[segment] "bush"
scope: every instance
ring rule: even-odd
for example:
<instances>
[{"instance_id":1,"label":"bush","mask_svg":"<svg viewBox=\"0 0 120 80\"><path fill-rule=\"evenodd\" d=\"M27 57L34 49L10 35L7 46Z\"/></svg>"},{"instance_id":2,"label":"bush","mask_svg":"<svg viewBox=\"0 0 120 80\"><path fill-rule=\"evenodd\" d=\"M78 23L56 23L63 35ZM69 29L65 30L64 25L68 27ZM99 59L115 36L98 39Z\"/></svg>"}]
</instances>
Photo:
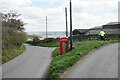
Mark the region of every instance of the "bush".
<instances>
[{"instance_id":1,"label":"bush","mask_svg":"<svg viewBox=\"0 0 120 80\"><path fill-rule=\"evenodd\" d=\"M56 40L53 38L47 38L43 40L45 44L46 43L53 42Z\"/></svg>"},{"instance_id":2,"label":"bush","mask_svg":"<svg viewBox=\"0 0 120 80\"><path fill-rule=\"evenodd\" d=\"M13 57L15 57L17 48L19 48L23 43L24 45L24 41L25 43L28 37L26 33L24 32L24 28L22 27L26 24L24 23L19 19L16 18L20 15L18 14L16 14L12 12L8 12L10 13L1 13L3 14L2 19L2 52L3 62L5 62L9 60Z\"/></svg>"},{"instance_id":3,"label":"bush","mask_svg":"<svg viewBox=\"0 0 120 80\"><path fill-rule=\"evenodd\" d=\"M39 43L40 39L36 36L34 36L33 39L33 44L35 44Z\"/></svg>"},{"instance_id":4,"label":"bush","mask_svg":"<svg viewBox=\"0 0 120 80\"><path fill-rule=\"evenodd\" d=\"M27 41L26 43L36 46L49 47L56 47L60 46L60 41L59 43L60 39L61 38L55 38L57 39L52 38L48 38L43 40L39 40L37 37L35 41L35 39L32 41Z\"/></svg>"}]
</instances>

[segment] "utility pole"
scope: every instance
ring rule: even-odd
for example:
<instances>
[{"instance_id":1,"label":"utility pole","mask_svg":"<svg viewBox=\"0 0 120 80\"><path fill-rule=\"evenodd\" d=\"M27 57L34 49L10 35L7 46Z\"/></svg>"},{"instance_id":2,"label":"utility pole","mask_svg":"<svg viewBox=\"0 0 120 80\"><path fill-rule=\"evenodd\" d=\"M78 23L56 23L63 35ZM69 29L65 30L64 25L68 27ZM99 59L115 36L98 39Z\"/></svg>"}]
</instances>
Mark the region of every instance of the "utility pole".
<instances>
[{"instance_id":1,"label":"utility pole","mask_svg":"<svg viewBox=\"0 0 120 80\"><path fill-rule=\"evenodd\" d=\"M73 44L72 43L73 39L72 34L72 5L71 0L70 1L70 50L74 49L73 48Z\"/></svg>"},{"instance_id":2,"label":"utility pole","mask_svg":"<svg viewBox=\"0 0 120 80\"><path fill-rule=\"evenodd\" d=\"M46 38L48 38L47 31L47 15L46 18Z\"/></svg>"},{"instance_id":3,"label":"utility pole","mask_svg":"<svg viewBox=\"0 0 120 80\"><path fill-rule=\"evenodd\" d=\"M68 37L68 29L67 18L67 8L65 6L65 10L66 20L66 37Z\"/></svg>"}]
</instances>

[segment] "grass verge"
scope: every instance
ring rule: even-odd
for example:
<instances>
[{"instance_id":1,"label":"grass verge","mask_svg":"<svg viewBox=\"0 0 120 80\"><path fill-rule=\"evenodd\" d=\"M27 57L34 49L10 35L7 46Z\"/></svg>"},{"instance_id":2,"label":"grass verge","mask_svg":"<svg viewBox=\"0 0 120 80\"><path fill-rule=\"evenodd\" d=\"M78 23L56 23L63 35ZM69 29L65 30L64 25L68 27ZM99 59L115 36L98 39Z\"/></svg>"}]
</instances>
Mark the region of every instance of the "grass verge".
<instances>
[{"instance_id":1,"label":"grass verge","mask_svg":"<svg viewBox=\"0 0 120 80\"><path fill-rule=\"evenodd\" d=\"M51 63L49 71L48 76L50 79L51 80L55 79L60 77L60 76L66 69L70 67L75 63L80 60L81 57L85 55L91 51L96 48L98 48L103 45L105 44L112 43L120 42L120 40L115 40L105 41L101 41L93 40L91 41L87 41L84 43L84 47L82 47L82 43L78 42L77 44L76 42L76 46L77 48L69 52L68 53L61 56L59 56L60 54L60 47L56 48L53 52L53 59Z\"/></svg>"},{"instance_id":2,"label":"grass verge","mask_svg":"<svg viewBox=\"0 0 120 80\"><path fill-rule=\"evenodd\" d=\"M22 45L24 46L20 46L16 48L12 48L10 49L4 50L4 53L8 53L3 55L2 56L2 64L3 64L11 60L20 55L26 50L26 46Z\"/></svg>"},{"instance_id":3,"label":"grass verge","mask_svg":"<svg viewBox=\"0 0 120 80\"><path fill-rule=\"evenodd\" d=\"M55 42L43 43L36 44L27 42L26 43L36 46L47 47L59 47L60 46L60 42L58 41L59 42Z\"/></svg>"}]
</instances>

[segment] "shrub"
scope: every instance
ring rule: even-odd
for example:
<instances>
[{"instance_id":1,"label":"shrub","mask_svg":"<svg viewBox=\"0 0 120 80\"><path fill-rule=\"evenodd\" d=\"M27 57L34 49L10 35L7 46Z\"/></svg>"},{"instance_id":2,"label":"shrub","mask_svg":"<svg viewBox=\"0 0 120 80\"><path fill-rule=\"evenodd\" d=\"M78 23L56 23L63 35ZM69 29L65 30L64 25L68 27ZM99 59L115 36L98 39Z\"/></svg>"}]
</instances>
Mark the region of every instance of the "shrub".
<instances>
[{"instance_id":1,"label":"shrub","mask_svg":"<svg viewBox=\"0 0 120 80\"><path fill-rule=\"evenodd\" d=\"M34 36L33 39L33 44L35 44L39 43L40 39L36 36Z\"/></svg>"},{"instance_id":2,"label":"shrub","mask_svg":"<svg viewBox=\"0 0 120 80\"><path fill-rule=\"evenodd\" d=\"M3 14L2 19L2 52L3 62L4 60L8 61L10 57L14 57L14 56L16 53L16 49L21 46L24 42L26 42L28 36L27 35L24 31L24 30L23 26L26 24L19 19L16 18L20 15L13 12L10 12L6 13L1 13Z\"/></svg>"}]
</instances>

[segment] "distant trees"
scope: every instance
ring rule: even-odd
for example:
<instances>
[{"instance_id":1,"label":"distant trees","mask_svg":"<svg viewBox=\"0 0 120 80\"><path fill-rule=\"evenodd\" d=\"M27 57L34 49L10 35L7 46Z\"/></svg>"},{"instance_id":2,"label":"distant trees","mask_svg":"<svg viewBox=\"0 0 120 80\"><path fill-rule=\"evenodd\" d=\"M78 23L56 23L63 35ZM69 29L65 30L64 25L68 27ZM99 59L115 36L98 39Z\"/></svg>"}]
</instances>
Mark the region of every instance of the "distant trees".
<instances>
[{"instance_id":1,"label":"distant trees","mask_svg":"<svg viewBox=\"0 0 120 80\"><path fill-rule=\"evenodd\" d=\"M20 46L25 42L26 42L27 38L27 35L24 31L24 27L23 27L25 24L22 20L18 19L18 15L19 16L21 15L13 12L9 12L7 13L2 13L2 52L3 56L7 54L9 54L11 53L7 51L7 50L19 47Z\"/></svg>"},{"instance_id":2,"label":"distant trees","mask_svg":"<svg viewBox=\"0 0 120 80\"><path fill-rule=\"evenodd\" d=\"M33 36L33 44L36 44L40 42L40 41L39 37L35 36Z\"/></svg>"}]
</instances>

